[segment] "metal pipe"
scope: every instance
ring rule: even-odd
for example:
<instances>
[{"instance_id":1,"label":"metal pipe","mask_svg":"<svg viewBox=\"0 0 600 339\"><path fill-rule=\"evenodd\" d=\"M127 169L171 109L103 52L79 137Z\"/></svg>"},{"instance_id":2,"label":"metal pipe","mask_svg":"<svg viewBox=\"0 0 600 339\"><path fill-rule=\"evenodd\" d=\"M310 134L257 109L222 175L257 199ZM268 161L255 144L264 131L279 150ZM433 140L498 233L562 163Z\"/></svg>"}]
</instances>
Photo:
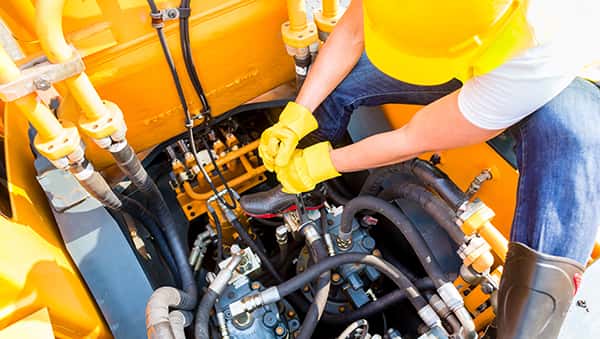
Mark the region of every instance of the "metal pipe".
<instances>
[{"instance_id":1,"label":"metal pipe","mask_svg":"<svg viewBox=\"0 0 600 339\"><path fill-rule=\"evenodd\" d=\"M293 31L301 31L307 28L307 20L305 4L305 0L287 0L287 5L290 28Z\"/></svg>"},{"instance_id":2,"label":"metal pipe","mask_svg":"<svg viewBox=\"0 0 600 339\"><path fill-rule=\"evenodd\" d=\"M42 49L48 57L49 60L54 63L63 63L74 57L74 49L65 41L62 25L62 13L65 0L36 0L36 30ZM86 74L83 72L78 75L65 80L65 82L69 90L82 109L85 115L88 120L96 120L108 115L109 113L103 102Z\"/></svg>"},{"instance_id":3,"label":"metal pipe","mask_svg":"<svg viewBox=\"0 0 600 339\"><path fill-rule=\"evenodd\" d=\"M337 17L339 9L339 4L338 0L322 0L322 12L323 16L329 18L333 18Z\"/></svg>"}]
</instances>

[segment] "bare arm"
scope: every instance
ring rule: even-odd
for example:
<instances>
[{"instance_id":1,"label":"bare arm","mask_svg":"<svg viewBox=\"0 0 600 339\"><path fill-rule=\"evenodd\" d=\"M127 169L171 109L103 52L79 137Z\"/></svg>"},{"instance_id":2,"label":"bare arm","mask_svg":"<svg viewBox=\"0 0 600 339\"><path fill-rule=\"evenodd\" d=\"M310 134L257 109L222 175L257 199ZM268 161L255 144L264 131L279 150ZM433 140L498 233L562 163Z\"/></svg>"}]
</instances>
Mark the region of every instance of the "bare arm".
<instances>
[{"instance_id":1,"label":"bare arm","mask_svg":"<svg viewBox=\"0 0 600 339\"><path fill-rule=\"evenodd\" d=\"M407 160L425 152L442 150L474 144L485 141L499 134L503 130L488 130L477 127L464 118L458 107L458 97L459 89L418 111L411 121L401 128L393 131L378 134L351 145L330 151L333 164L339 172L350 172L387 165Z\"/></svg>"},{"instance_id":2,"label":"bare arm","mask_svg":"<svg viewBox=\"0 0 600 339\"><path fill-rule=\"evenodd\" d=\"M353 0L319 52L315 62L311 68L297 97L296 102L308 108L312 113L318 106L348 74L357 63L364 49L362 6L362 0Z\"/></svg>"}]
</instances>

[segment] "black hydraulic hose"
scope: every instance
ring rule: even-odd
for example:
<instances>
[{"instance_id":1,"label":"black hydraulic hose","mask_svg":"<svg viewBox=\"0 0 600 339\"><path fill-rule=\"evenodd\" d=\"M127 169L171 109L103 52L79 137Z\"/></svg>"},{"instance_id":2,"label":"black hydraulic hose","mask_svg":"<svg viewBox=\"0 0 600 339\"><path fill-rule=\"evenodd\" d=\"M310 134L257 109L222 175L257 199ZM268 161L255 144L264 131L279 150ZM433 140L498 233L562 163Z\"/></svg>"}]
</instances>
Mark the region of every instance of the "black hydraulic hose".
<instances>
[{"instance_id":1,"label":"black hydraulic hose","mask_svg":"<svg viewBox=\"0 0 600 339\"><path fill-rule=\"evenodd\" d=\"M318 323L325 309L330 291L331 271L328 270L320 275L317 284L317 291L315 294L314 300L305 316L304 320L300 329L300 333L295 337L298 339L307 339L311 338ZM328 257L326 246L322 238L321 238L311 242L306 242L314 262L317 263Z\"/></svg>"},{"instance_id":2,"label":"black hydraulic hose","mask_svg":"<svg viewBox=\"0 0 600 339\"><path fill-rule=\"evenodd\" d=\"M284 281L269 259L247 232L239 221L236 219L231 222L233 227L239 235L242 241L254 251L260 258L262 263L270 274L279 282Z\"/></svg>"},{"instance_id":3,"label":"black hydraulic hose","mask_svg":"<svg viewBox=\"0 0 600 339\"><path fill-rule=\"evenodd\" d=\"M328 233L328 223L327 212L325 208L323 207L319 209L320 215L320 221L321 235L324 236Z\"/></svg>"},{"instance_id":4,"label":"black hydraulic hose","mask_svg":"<svg viewBox=\"0 0 600 339\"><path fill-rule=\"evenodd\" d=\"M423 160L416 158L404 162L380 168L373 171L369 176L361 188L360 195L370 195L375 196L380 192L382 185L389 176L395 174L406 174L414 176L427 186L431 188L441 196L455 212L464 202L468 201L466 194L443 172L438 168Z\"/></svg>"},{"instance_id":5,"label":"black hydraulic hose","mask_svg":"<svg viewBox=\"0 0 600 339\"><path fill-rule=\"evenodd\" d=\"M415 202L443 228L454 242L460 245L464 243L464 234L454 221L456 214L448 205L437 196L423 187L415 184L408 183L404 184L392 185L377 196L387 201L395 199L406 199Z\"/></svg>"},{"instance_id":6,"label":"black hydraulic hose","mask_svg":"<svg viewBox=\"0 0 600 339\"><path fill-rule=\"evenodd\" d=\"M397 289L351 312L336 314L325 313L320 320L328 323L343 324L352 322L363 318L367 318L379 313L388 308L402 301L408 299L405 290ZM416 288L420 291L424 291L435 290L435 287L430 278L425 278L418 280L414 283Z\"/></svg>"},{"instance_id":7,"label":"black hydraulic hose","mask_svg":"<svg viewBox=\"0 0 600 339\"><path fill-rule=\"evenodd\" d=\"M407 298L418 312L422 308L428 305L427 301L423 297L413 283L403 274L389 263L382 259L372 255L357 253L343 253L332 257L328 257L317 263L311 266L303 272L284 282L276 287L280 297L282 298L300 289L305 285L318 277L322 273L345 264L358 263L369 265L374 267L389 278L402 290L407 292Z\"/></svg>"},{"instance_id":8,"label":"black hydraulic hose","mask_svg":"<svg viewBox=\"0 0 600 339\"><path fill-rule=\"evenodd\" d=\"M211 110L197 73L192 54L189 35L189 18L191 10L190 7L190 0L182 0L180 4L180 45L187 73L197 95L203 107L203 113L210 113Z\"/></svg>"},{"instance_id":9,"label":"black hydraulic hose","mask_svg":"<svg viewBox=\"0 0 600 339\"><path fill-rule=\"evenodd\" d=\"M335 204L340 205L345 205L349 200L349 199L343 196L333 185L328 182L325 182L324 184L326 188L326 196L332 200Z\"/></svg>"},{"instance_id":10,"label":"black hydraulic hose","mask_svg":"<svg viewBox=\"0 0 600 339\"><path fill-rule=\"evenodd\" d=\"M173 217L163 197L156 184L143 167L141 163L133 150L128 144L121 149L111 153L120 169L125 173L136 187L147 199L161 226L169 244L180 273L182 284L182 289L193 301L197 301L197 292L192 270L187 259L187 247L186 242L181 239L177 231L177 227Z\"/></svg>"},{"instance_id":11,"label":"black hydraulic hose","mask_svg":"<svg viewBox=\"0 0 600 339\"><path fill-rule=\"evenodd\" d=\"M173 256L170 248L162 230L158 225L158 222L152 213L151 213L139 202L127 196L121 195L120 197L123 204L123 211L125 212L135 219L143 224L155 240L160 252L175 280L176 286L181 286L181 279L178 266Z\"/></svg>"},{"instance_id":12,"label":"black hydraulic hose","mask_svg":"<svg viewBox=\"0 0 600 339\"><path fill-rule=\"evenodd\" d=\"M207 289L206 293L202 297L197 309L196 313L195 326L195 339L209 339L210 337L208 332L209 326L210 314L213 307L218 297L217 293L211 289Z\"/></svg>"},{"instance_id":13,"label":"black hydraulic hose","mask_svg":"<svg viewBox=\"0 0 600 339\"><path fill-rule=\"evenodd\" d=\"M448 281L446 277L421 234L407 217L398 208L384 200L370 196L359 196L348 203L344 208L341 219L341 223L338 235L338 239L347 239L349 234L351 238L352 227L352 223L357 213L363 210L369 210L380 214L387 218L404 236L415 252L427 274L433 280L438 288Z\"/></svg>"}]
</instances>

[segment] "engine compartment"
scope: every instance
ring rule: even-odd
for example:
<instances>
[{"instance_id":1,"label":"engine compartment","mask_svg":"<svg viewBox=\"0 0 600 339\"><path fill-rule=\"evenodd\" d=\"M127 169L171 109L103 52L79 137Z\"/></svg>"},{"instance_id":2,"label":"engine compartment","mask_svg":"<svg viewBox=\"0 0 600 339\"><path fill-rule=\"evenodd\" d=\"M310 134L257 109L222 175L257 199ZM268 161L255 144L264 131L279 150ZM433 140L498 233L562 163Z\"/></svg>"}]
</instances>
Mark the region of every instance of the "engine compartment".
<instances>
[{"instance_id":1,"label":"engine compartment","mask_svg":"<svg viewBox=\"0 0 600 339\"><path fill-rule=\"evenodd\" d=\"M27 189L11 191L16 224L32 226L49 248L30 257L31 267L48 258L60 258L53 271L42 267L41 273L20 272L28 286L36 286L32 293L11 292L23 306L19 315L46 306L59 337L184 338L494 338L495 298L504 262L514 203L517 174L510 161L510 137L502 134L491 142L451 151L429 153L400 164L342 176L299 196L282 193L274 175L266 170L257 152L261 132L276 122L285 103L293 98L295 91L267 91L285 82L290 89L295 62L298 83L317 54L318 39L303 47L292 47L280 37L286 9L284 2L234 0L200 2L189 17L184 6L170 18L171 1L159 1L156 11L138 0L66 1L37 1L46 8L51 25L28 17L34 9L29 2L10 1L0 5L2 13L15 13L7 20L26 56L17 63L7 57L0 65L14 67L15 78L2 84L2 94L9 97L5 113L10 185ZM46 27L61 27L61 21L68 36L71 60L55 60L44 44L31 39ZM402 126L417 108L413 106L384 106L383 110L392 129ZM309 24L305 30L325 41L328 33ZM42 281L51 276L67 293L54 295L54 287ZM196 60L202 85L194 82L189 59Z\"/></svg>"},{"instance_id":2,"label":"engine compartment","mask_svg":"<svg viewBox=\"0 0 600 339\"><path fill-rule=\"evenodd\" d=\"M321 246L321 260L347 254L380 258L406 276L425 297L432 313L433 329L423 324L423 319L407 300L406 294L375 267L358 263L340 265L328 272L329 291L314 335L318 337L336 337L351 324L355 335L376 335L391 337L469 337L455 312L473 322L472 334L483 333L493 321L493 297L498 285L501 266L492 256L492 248L476 233L465 236L460 227L472 214L485 208L479 200L471 200L442 172L429 161L416 159L403 165L362 173L352 186L345 178L322 185L312 192L298 196L282 193L274 177L261 166L256 149L256 138L276 117L282 106L275 102L244 114L234 115L204 131L207 143L196 141L199 158L222 198L230 203L230 196L215 168L220 170L237 202L232 210L216 199L189 153L189 138L173 139L156 148L144 161L147 166L160 186L172 190L171 196L189 223L188 244L191 249L189 260L200 286L222 291L208 324L213 337L247 338L254 336L269 338L298 337L311 305L318 299L319 281L308 280L294 293L284 298L272 297L273 286L290 279L299 279L317 263L315 246ZM211 283L236 256L241 256L241 263L231 270L231 276L222 287L216 288ZM480 273L471 267L478 258L490 266ZM390 211L383 215L369 199L384 204ZM428 266L436 267L439 281L434 285ZM342 240L340 230L343 224L349 237ZM415 240L423 246L416 255L413 247ZM354 215L343 217L349 203ZM450 236L440 224L454 228ZM440 296L440 292L452 304L453 311ZM482 183L475 180L472 195ZM215 157L216 167L212 164L210 156ZM366 197L367 205L360 204Z\"/></svg>"}]
</instances>

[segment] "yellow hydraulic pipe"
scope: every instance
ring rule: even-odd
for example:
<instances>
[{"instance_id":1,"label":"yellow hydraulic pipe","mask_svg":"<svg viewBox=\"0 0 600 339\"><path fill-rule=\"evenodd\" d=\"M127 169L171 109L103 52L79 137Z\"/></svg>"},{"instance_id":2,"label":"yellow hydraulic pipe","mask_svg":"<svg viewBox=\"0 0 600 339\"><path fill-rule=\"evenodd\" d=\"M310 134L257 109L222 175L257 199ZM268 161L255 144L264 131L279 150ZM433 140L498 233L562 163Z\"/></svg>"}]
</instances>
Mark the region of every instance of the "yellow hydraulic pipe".
<instances>
[{"instance_id":1,"label":"yellow hydraulic pipe","mask_svg":"<svg viewBox=\"0 0 600 339\"><path fill-rule=\"evenodd\" d=\"M63 133L63 128L59 122L48 107L38 101L35 94L33 93L15 100L15 104L37 131L41 140L48 141L57 137ZM0 48L0 83L5 83L13 81L20 77L21 72L11 59L3 48Z\"/></svg>"},{"instance_id":2,"label":"yellow hydraulic pipe","mask_svg":"<svg viewBox=\"0 0 600 339\"><path fill-rule=\"evenodd\" d=\"M36 0L36 30L43 50L47 55L50 61L54 63L63 63L69 60L73 57L73 50L69 45L65 39L62 27L62 13L65 0ZM108 114L107 109L102 100L89 79L83 71L81 74L65 80L67 87L81 107L85 116L89 120L96 120L101 118Z\"/></svg>"},{"instance_id":3,"label":"yellow hydraulic pipe","mask_svg":"<svg viewBox=\"0 0 600 339\"><path fill-rule=\"evenodd\" d=\"M287 0L287 4L290 27L290 31L301 31L307 28L307 21L305 5L305 0Z\"/></svg>"},{"instance_id":4,"label":"yellow hydraulic pipe","mask_svg":"<svg viewBox=\"0 0 600 339\"><path fill-rule=\"evenodd\" d=\"M17 79L20 75L20 71L18 67L14 63L10 57L3 48L0 48L0 83L4 84L12 81Z\"/></svg>"},{"instance_id":5,"label":"yellow hydraulic pipe","mask_svg":"<svg viewBox=\"0 0 600 339\"><path fill-rule=\"evenodd\" d=\"M322 13L324 17L328 18L332 18L337 17L339 9L339 1L337 0L322 0Z\"/></svg>"}]
</instances>

